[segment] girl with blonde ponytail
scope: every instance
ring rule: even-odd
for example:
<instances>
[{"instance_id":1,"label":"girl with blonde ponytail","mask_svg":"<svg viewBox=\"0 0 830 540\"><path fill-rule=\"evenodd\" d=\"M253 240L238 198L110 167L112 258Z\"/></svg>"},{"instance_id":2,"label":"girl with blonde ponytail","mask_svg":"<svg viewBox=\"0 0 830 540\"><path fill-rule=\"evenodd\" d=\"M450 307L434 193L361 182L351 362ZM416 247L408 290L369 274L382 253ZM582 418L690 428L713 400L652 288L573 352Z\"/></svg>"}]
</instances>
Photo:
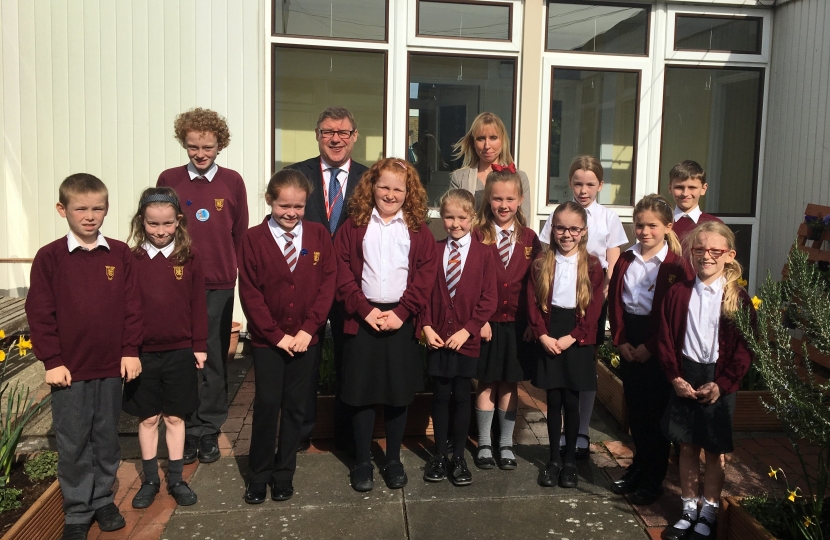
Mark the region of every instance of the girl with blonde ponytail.
<instances>
[{"instance_id":1,"label":"girl with blonde ponytail","mask_svg":"<svg viewBox=\"0 0 830 540\"><path fill-rule=\"evenodd\" d=\"M622 478L612 483L611 490L619 494L631 494L630 499L636 505L651 505L662 493L662 484L667 471L670 443L661 433L660 423L671 393L671 387L664 375L657 357L657 331L661 323L660 308L664 297L672 285L694 277L687 263L682 257L682 247L672 229L673 223L671 207L663 197L652 193L639 201L633 210L634 230L638 242L620 256L615 266L609 286L608 309L613 343L618 347L622 361L620 369L630 421L630 427L636 450L633 461Z\"/></svg>"},{"instance_id":2,"label":"girl with blonde ponytail","mask_svg":"<svg viewBox=\"0 0 830 540\"><path fill-rule=\"evenodd\" d=\"M542 346L532 384L547 391L548 414L547 423L551 445L549 462L538 478L540 485L548 487L556 485L572 488L577 486L577 471L575 463L576 443L580 423L579 391L596 391L596 371L594 357L598 321L604 300L603 289L605 275L599 260L587 252L587 213L579 203L570 201L556 207L551 220L551 249L535 261L532 268L528 290L528 313L531 330ZM565 450L563 463L556 440L560 432L562 407L564 411Z\"/></svg>"},{"instance_id":3,"label":"girl with blonde ponytail","mask_svg":"<svg viewBox=\"0 0 830 540\"><path fill-rule=\"evenodd\" d=\"M695 538L714 538L714 526L724 480L724 454L733 452L732 425L737 390L750 365L751 356L744 338L732 320L737 309L750 309L754 319L751 300L738 281L741 276L741 267L735 259L735 236L727 226L718 222L703 222L690 233L686 240L695 278L673 286L666 295L662 308L663 319L658 335L658 357L665 375L674 388L664 418L664 436L680 443L680 470L682 517L665 531L665 537L672 539L687 538L693 526ZM699 475L699 459L701 448L705 451L705 483L698 511Z\"/></svg>"}]
</instances>

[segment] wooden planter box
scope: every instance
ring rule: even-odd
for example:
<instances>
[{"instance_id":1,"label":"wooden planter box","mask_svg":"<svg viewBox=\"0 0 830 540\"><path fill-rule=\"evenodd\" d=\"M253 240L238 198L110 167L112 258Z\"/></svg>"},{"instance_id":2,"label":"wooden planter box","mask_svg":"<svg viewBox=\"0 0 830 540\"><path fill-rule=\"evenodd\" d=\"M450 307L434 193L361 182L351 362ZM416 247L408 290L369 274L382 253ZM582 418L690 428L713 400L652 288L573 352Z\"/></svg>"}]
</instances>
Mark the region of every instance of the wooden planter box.
<instances>
[{"instance_id":1,"label":"wooden planter box","mask_svg":"<svg viewBox=\"0 0 830 540\"><path fill-rule=\"evenodd\" d=\"M627 415L622 382L601 360L596 360L597 380L597 396L609 412L618 420L625 431L628 431Z\"/></svg>"},{"instance_id":2,"label":"wooden planter box","mask_svg":"<svg viewBox=\"0 0 830 540\"><path fill-rule=\"evenodd\" d=\"M775 540L775 537L766 530L762 525L740 506L740 498L728 497L721 500L721 507L718 519L718 530L717 532L718 540L729 540L733 539L748 540Z\"/></svg>"},{"instance_id":3,"label":"wooden planter box","mask_svg":"<svg viewBox=\"0 0 830 540\"><path fill-rule=\"evenodd\" d=\"M56 480L7 532L0 540L57 540L62 536L64 524L63 500L58 481Z\"/></svg>"}]
</instances>

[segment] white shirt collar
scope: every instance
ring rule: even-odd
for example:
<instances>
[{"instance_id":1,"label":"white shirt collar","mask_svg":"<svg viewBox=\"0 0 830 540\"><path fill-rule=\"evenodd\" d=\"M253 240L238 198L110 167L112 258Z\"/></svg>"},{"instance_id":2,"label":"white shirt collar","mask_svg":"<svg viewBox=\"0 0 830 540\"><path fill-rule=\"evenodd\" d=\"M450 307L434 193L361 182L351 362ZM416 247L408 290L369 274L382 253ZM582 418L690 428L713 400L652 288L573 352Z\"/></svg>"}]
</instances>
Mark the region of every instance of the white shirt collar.
<instances>
[{"instance_id":1,"label":"white shirt collar","mask_svg":"<svg viewBox=\"0 0 830 540\"><path fill-rule=\"evenodd\" d=\"M162 249L158 249L157 247L152 244L148 242L144 243L142 247L150 258L153 259L157 254L161 253L165 258L169 258L169 257L175 248L175 241L172 241Z\"/></svg>"},{"instance_id":2,"label":"white shirt collar","mask_svg":"<svg viewBox=\"0 0 830 540\"><path fill-rule=\"evenodd\" d=\"M509 232L512 238L515 226L515 220L513 220L510 225L507 229L503 229L498 225L494 223L494 227L496 234L497 241L501 236L501 231L505 231Z\"/></svg>"},{"instance_id":3,"label":"white shirt collar","mask_svg":"<svg viewBox=\"0 0 830 540\"><path fill-rule=\"evenodd\" d=\"M457 240L455 240L448 236L447 238L448 244L453 241L457 242L460 248L467 246L471 241L471 233L469 232L464 235L464 236Z\"/></svg>"},{"instance_id":4,"label":"white shirt collar","mask_svg":"<svg viewBox=\"0 0 830 540\"><path fill-rule=\"evenodd\" d=\"M275 237L280 237L284 236L287 231L282 227L278 224L272 215L268 222L270 228L272 232ZM301 219L290 232L296 236L299 236L302 232L302 223Z\"/></svg>"},{"instance_id":5,"label":"white shirt collar","mask_svg":"<svg viewBox=\"0 0 830 540\"><path fill-rule=\"evenodd\" d=\"M403 214L401 209L392 218L389 223L385 223L378 212L376 206L372 211L371 218L381 225L390 225L395 222L399 221L405 225L405 221L403 218Z\"/></svg>"},{"instance_id":6,"label":"white shirt collar","mask_svg":"<svg viewBox=\"0 0 830 540\"><path fill-rule=\"evenodd\" d=\"M188 162L187 167L187 171L190 177L191 181L203 175L210 183L218 171L218 165L214 162L212 165L204 175L200 174L195 167L192 162Z\"/></svg>"},{"instance_id":7,"label":"white shirt collar","mask_svg":"<svg viewBox=\"0 0 830 540\"><path fill-rule=\"evenodd\" d=\"M578 252L572 255L567 257L563 255L557 250L555 255L555 259L557 264L563 264L576 265L578 260Z\"/></svg>"},{"instance_id":8,"label":"white shirt collar","mask_svg":"<svg viewBox=\"0 0 830 540\"><path fill-rule=\"evenodd\" d=\"M696 276L694 288L696 293L701 297L707 289L712 291L713 293L718 294L723 293L723 287L725 282L725 278L721 277L710 285L704 285L700 278Z\"/></svg>"},{"instance_id":9,"label":"white shirt collar","mask_svg":"<svg viewBox=\"0 0 830 540\"><path fill-rule=\"evenodd\" d=\"M350 157L345 163L338 167L333 167L335 166L329 164L321 155L320 159L323 170L327 170L333 168L337 168L348 173L350 170L351 162Z\"/></svg>"},{"instance_id":10,"label":"white shirt collar","mask_svg":"<svg viewBox=\"0 0 830 540\"><path fill-rule=\"evenodd\" d=\"M693 209L686 213L682 211L679 207L676 207L673 213L673 217L675 222L684 216L687 216L693 220L693 222L697 223L702 213L698 204Z\"/></svg>"},{"instance_id":11,"label":"white shirt collar","mask_svg":"<svg viewBox=\"0 0 830 540\"><path fill-rule=\"evenodd\" d=\"M68 249L70 253L80 248L89 251L87 248L83 247L72 232L70 231L67 236ZM96 241L96 245L94 249L104 247L109 251L110 247L102 233L101 233L99 229L98 234Z\"/></svg>"},{"instance_id":12,"label":"white shirt collar","mask_svg":"<svg viewBox=\"0 0 830 540\"><path fill-rule=\"evenodd\" d=\"M657 254L652 257L652 259L657 258L660 262L660 263L664 262L668 252L668 244L664 240L663 246ZM642 245L638 242L626 250L634 252L635 256L645 262L642 255Z\"/></svg>"}]
</instances>

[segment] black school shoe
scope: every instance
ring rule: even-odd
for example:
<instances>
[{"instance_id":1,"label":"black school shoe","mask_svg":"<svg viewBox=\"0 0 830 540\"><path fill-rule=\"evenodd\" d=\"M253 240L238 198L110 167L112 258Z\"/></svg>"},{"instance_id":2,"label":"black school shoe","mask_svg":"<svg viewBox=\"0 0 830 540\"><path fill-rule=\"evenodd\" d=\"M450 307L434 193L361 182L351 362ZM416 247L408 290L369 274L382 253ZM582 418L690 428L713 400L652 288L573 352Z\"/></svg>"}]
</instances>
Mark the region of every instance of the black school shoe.
<instances>
[{"instance_id":1,"label":"black school shoe","mask_svg":"<svg viewBox=\"0 0 830 540\"><path fill-rule=\"evenodd\" d=\"M512 458L505 458L501 456L501 453L506 450L508 450L516 455L511 446L505 446L498 449L499 455L497 462L499 469L504 470L515 470L517 467L517 463L516 459Z\"/></svg>"},{"instance_id":2,"label":"black school shoe","mask_svg":"<svg viewBox=\"0 0 830 540\"><path fill-rule=\"evenodd\" d=\"M473 459L475 466L480 469L486 470L493 469L496 465L496 460L492 457L493 449L490 445L480 445ZM483 450L490 450L491 454L491 457L484 458L480 458L479 453Z\"/></svg>"},{"instance_id":3,"label":"black school shoe","mask_svg":"<svg viewBox=\"0 0 830 540\"><path fill-rule=\"evenodd\" d=\"M218 433L204 435L199 439L198 454L198 459L200 463L211 463L217 461L220 457L221 453L218 446Z\"/></svg>"},{"instance_id":4,"label":"black school shoe","mask_svg":"<svg viewBox=\"0 0 830 540\"><path fill-rule=\"evenodd\" d=\"M673 525L667 527L663 532L663 537L666 540L685 540L689 539L693 531L696 521L691 518L688 514L684 513L681 519L691 523L690 527L686 529L682 529L678 528Z\"/></svg>"},{"instance_id":5,"label":"black school shoe","mask_svg":"<svg viewBox=\"0 0 830 540\"><path fill-rule=\"evenodd\" d=\"M579 459L581 460L590 458L590 437L586 435L580 434L577 437L577 443L580 438L585 439L588 445L584 448L577 446L575 452L575 459Z\"/></svg>"},{"instance_id":6,"label":"black school shoe","mask_svg":"<svg viewBox=\"0 0 830 540\"><path fill-rule=\"evenodd\" d=\"M125 519L120 512L117 506L113 503L110 503L95 510L94 514L94 518L97 522L101 530L107 532L118 530L125 527L126 523Z\"/></svg>"},{"instance_id":7,"label":"black school shoe","mask_svg":"<svg viewBox=\"0 0 830 540\"><path fill-rule=\"evenodd\" d=\"M160 486L158 482L148 481L144 481L141 485L141 487L132 500L132 507L136 509L143 509L149 507L153 502L160 489Z\"/></svg>"},{"instance_id":8,"label":"black school shoe","mask_svg":"<svg viewBox=\"0 0 830 540\"><path fill-rule=\"evenodd\" d=\"M636 469L629 467L621 478L612 482L610 488L613 493L622 495L635 492L640 486L640 481L642 477L642 472L640 469Z\"/></svg>"},{"instance_id":9,"label":"black school shoe","mask_svg":"<svg viewBox=\"0 0 830 540\"><path fill-rule=\"evenodd\" d=\"M563 488L576 488L578 484L578 474L576 466L574 463L565 463L562 468L559 477L558 485Z\"/></svg>"},{"instance_id":10,"label":"black school shoe","mask_svg":"<svg viewBox=\"0 0 830 540\"><path fill-rule=\"evenodd\" d=\"M289 500L293 495L293 485L279 487L272 485L271 490L271 497L272 501L279 502Z\"/></svg>"},{"instance_id":11,"label":"black school shoe","mask_svg":"<svg viewBox=\"0 0 830 540\"><path fill-rule=\"evenodd\" d=\"M425 464L423 479L428 482L439 482L445 480L447 476L447 461L445 456L439 455L435 455Z\"/></svg>"},{"instance_id":12,"label":"black school shoe","mask_svg":"<svg viewBox=\"0 0 830 540\"><path fill-rule=\"evenodd\" d=\"M185 481L182 480L172 485L168 486L168 492L175 500L178 506L189 506L195 504L197 501L197 496L188 485Z\"/></svg>"},{"instance_id":13,"label":"black school shoe","mask_svg":"<svg viewBox=\"0 0 830 540\"><path fill-rule=\"evenodd\" d=\"M64 540L86 540L90 524L65 524L61 539Z\"/></svg>"},{"instance_id":14,"label":"black school shoe","mask_svg":"<svg viewBox=\"0 0 830 540\"><path fill-rule=\"evenodd\" d=\"M705 517L701 516L696 523L702 523L709 527L709 534L707 535L700 533L694 529L689 537L689 540L706 540L713 539L717 538L716 522L710 523Z\"/></svg>"},{"instance_id":15,"label":"black school shoe","mask_svg":"<svg viewBox=\"0 0 830 540\"><path fill-rule=\"evenodd\" d=\"M403 466L400 462L389 462L383 470L383 476L387 486L390 489L399 489L404 487L409 482Z\"/></svg>"},{"instance_id":16,"label":"black school shoe","mask_svg":"<svg viewBox=\"0 0 830 540\"><path fill-rule=\"evenodd\" d=\"M197 435L186 435L183 456L183 464L192 464L197 460L198 450L200 439Z\"/></svg>"},{"instance_id":17,"label":"black school shoe","mask_svg":"<svg viewBox=\"0 0 830 540\"><path fill-rule=\"evenodd\" d=\"M541 471L537 481L542 487L553 487L557 485L561 470L561 464L552 462L548 462L545 469Z\"/></svg>"},{"instance_id":18,"label":"black school shoe","mask_svg":"<svg viewBox=\"0 0 830 540\"><path fill-rule=\"evenodd\" d=\"M263 503L267 494L267 484L263 483L249 483L246 487L244 497L244 501L248 504L254 505Z\"/></svg>"},{"instance_id":19,"label":"black school shoe","mask_svg":"<svg viewBox=\"0 0 830 540\"><path fill-rule=\"evenodd\" d=\"M448 471L448 477L451 483L455 486L466 486L472 484L473 479L464 457L460 456L449 461Z\"/></svg>"},{"instance_id":20,"label":"black school shoe","mask_svg":"<svg viewBox=\"0 0 830 540\"><path fill-rule=\"evenodd\" d=\"M350 472L350 482L354 490L360 492L367 492L372 490L374 485L373 476L373 472L374 468L372 464L367 462L356 465Z\"/></svg>"}]
</instances>

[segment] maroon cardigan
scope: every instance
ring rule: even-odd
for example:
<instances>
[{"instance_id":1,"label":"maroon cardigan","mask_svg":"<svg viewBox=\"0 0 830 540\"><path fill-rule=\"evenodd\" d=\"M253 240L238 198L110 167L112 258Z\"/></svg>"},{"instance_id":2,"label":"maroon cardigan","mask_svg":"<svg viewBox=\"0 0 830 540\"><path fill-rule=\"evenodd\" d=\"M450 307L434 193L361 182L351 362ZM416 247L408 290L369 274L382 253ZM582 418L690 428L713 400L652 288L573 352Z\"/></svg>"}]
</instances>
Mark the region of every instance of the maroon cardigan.
<instances>
[{"instance_id":1,"label":"maroon cardigan","mask_svg":"<svg viewBox=\"0 0 830 540\"><path fill-rule=\"evenodd\" d=\"M682 219L674 223L672 230L675 232L682 243L687 235L698 225L704 222L714 221L722 223L722 220L715 216L707 213L703 213L699 216L697 224L690 219Z\"/></svg>"},{"instance_id":2,"label":"maroon cardigan","mask_svg":"<svg viewBox=\"0 0 830 540\"><path fill-rule=\"evenodd\" d=\"M336 299L345 305L344 334L355 335L361 321L374 309L365 296L361 288L364 259L362 246L368 225L357 226L352 216L337 231L334 245L336 256L338 261ZM424 222L417 231L409 230L410 241L409 262L409 270L406 289L393 312L403 321L422 312L428 301L434 282L439 261L435 251L435 238Z\"/></svg>"},{"instance_id":3,"label":"maroon cardigan","mask_svg":"<svg viewBox=\"0 0 830 540\"><path fill-rule=\"evenodd\" d=\"M663 316L658 335L658 358L669 381L682 377L682 349L685 342L689 304L695 283L695 278L674 284L667 293L662 306ZM715 383L719 386L721 394L729 394L737 391L741 380L747 372L752 358L745 339L732 320L721 314L718 334L719 354L715 369ZM740 294L741 309L753 305L745 290L741 289ZM754 308L751 310L753 327L757 319Z\"/></svg>"},{"instance_id":4,"label":"maroon cardigan","mask_svg":"<svg viewBox=\"0 0 830 540\"><path fill-rule=\"evenodd\" d=\"M597 328L599 316L605 301L603 291L605 273L597 257L590 254L588 258L589 270L589 275L592 287L592 297L584 316L576 318L576 327L569 333L581 345L590 345L596 343ZM530 273L530 280L527 290L528 312L530 326L533 330L536 339L548 334L552 305L550 293L546 301L547 312L542 311L536 300L535 293L535 287L538 277L533 269Z\"/></svg>"},{"instance_id":5,"label":"maroon cardigan","mask_svg":"<svg viewBox=\"0 0 830 540\"><path fill-rule=\"evenodd\" d=\"M658 331L661 321L661 315L660 308L664 298L670 287L676 282L685 281L694 277L686 259L669 250L664 260L660 265L656 279L650 322L647 333L649 337L644 345L651 355L655 356L658 351ZM628 342L623 322L624 306L622 300L624 284L624 276L628 268L635 258L634 251L626 251L620 256L615 265L609 286L608 305L608 312L613 344L617 346Z\"/></svg>"},{"instance_id":6,"label":"maroon cardigan","mask_svg":"<svg viewBox=\"0 0 830 540\"><path fill-rule=\"evenodd\" d=\"M491 249L495 271L496 287L498 296L496 310L490 318L490 322L510 322L518 320L525 321L527 312L527 295L529 274L532 263L542 250L541 244L535 232L530 227L524 227L522 235L517 241L506 269L499 255L497 242L487 246ZM476 229L472 232L473 240L480 242L484 236Z\"/></svg>"},{"instance_id":7,"label":"maroon cardigan","mask_svg":"<svg viewBox=\"0 0 830 540\"><path fill-rule=\"evenodd\" d=\"M312 336L310 346L318 342L318 330L325 324L334 298L336 261L330 235L326 228L320 224L303 221L302 247L294 273L290 271L282 251L271 233L268 222L270 215L263 222L247 231L242 243L239 282L239 293L242 306L248 322L253 347L275 347L286 334L295 336L301 329Z\"/></svg>"},{"instance_id":8,"label":"maroon cardigan","mask_svg":"<svg viewBox=\"0 0 830 540\"><path fill-rule=\"evenodd\" d=\"M444 341L463 328L471 334L458 352L476 358L480 355L481 329L489 320L496 308L497 295L495 277L495 263L490 249L472 238L454 298L450 298L443 266L443 256L447 242L446 239L436 242L436 254L438 258L437 275L430 299L421 315L416 332L420 335L421 328L429 325Z\"/></svg>"}]
</instances>

